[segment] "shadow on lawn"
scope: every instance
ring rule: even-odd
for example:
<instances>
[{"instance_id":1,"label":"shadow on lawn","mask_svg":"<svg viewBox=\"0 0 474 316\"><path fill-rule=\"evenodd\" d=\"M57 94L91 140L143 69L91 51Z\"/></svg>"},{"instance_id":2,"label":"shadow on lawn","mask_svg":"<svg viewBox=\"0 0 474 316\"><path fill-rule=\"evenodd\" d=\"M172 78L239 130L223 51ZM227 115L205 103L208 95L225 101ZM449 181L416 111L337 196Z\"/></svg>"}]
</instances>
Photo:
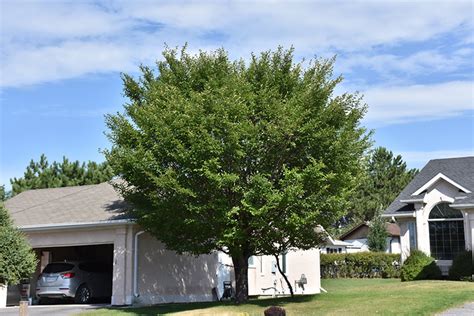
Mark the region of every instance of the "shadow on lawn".
<instances>
[{"instance_id":1,"label":"shadow on lawn","mask_svg":"<svg viewBox=\"0 0 474 316\"><path fill-rule=\"evenodd\" d=\"M119 310L123 313L129 313L132 315L156 315L189 311L190 311L215 307L240 306L230 301L226 301L224 302L209 302L191 303L169 304L156 305L147 307L133 308L128 307L124 308L114 308L112 307L106 309L110 310ZM283 306L289 303L295 304L300 303L305 303L313 300L317 295L305 295L303 296L297 296L293 298L289 297L273 298L267 298L261 299L253 298L241 306L247 306L251 307L256 306L264 308L271 306Z\"/></svg>"}]
</instances>

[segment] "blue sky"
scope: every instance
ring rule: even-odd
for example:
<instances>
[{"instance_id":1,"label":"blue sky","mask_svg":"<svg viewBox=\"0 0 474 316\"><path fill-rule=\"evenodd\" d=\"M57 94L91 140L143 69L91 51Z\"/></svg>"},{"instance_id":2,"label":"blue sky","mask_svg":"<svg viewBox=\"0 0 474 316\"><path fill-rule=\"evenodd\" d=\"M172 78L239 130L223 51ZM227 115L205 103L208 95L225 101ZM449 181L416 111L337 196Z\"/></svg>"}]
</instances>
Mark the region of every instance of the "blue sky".
<instances>
[{"instance_id":1,"label":"blue sky","mask_svg":"<svg viewBox=\"0 0 474 316\"><path fill-rule=\"evenodd\" d=\"M171 46L180 46L187 42L192 52L224 47L233 58L249 59L250 53L293 44L297 59L338 55L334 73L343 75L345 80L337 91L362 92L369 108L364 124L374 131L375 145L384 146L404 157L410 167L421 167L431 158L474 155L474 104L473 97L474 61L473 1L295 1L288 3L277 1L262 1L257 4L247 1L167 1L6 1L0 1L0 111L1 121L0 184L8 184L11 177L21 177L29 160L45 153L50 160L60 160L64 154L70 159L104 161L99 149L109 147L105 135L104 114L121 110L123 102L120 72L135 74L140 63L151 65L160 57L165 43Z\"/></svg>"}]
</instances>

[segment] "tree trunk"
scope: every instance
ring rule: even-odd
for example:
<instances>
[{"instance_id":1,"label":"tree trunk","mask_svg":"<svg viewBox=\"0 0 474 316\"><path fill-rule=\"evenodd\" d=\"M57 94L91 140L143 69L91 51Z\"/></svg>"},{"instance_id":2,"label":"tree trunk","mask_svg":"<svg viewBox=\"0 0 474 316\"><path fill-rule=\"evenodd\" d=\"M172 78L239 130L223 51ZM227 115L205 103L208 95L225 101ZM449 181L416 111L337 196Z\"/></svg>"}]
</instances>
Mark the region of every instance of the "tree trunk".
<instances>
[{"instance_id":1,"label":"tree trunk","mask_svg":"<svg viewBox=\"0 0 474 316\"><path fill-rule=\"evenodd\" d=\"M248 256L240 255L242 256L232 256L233 266L234 264L235 281L236 287L235 298L235 302L238 304L248 301Z\"/></svg>"},{"instance_id":2,"label":"tree trunk","mask_svg":"<svg viewBox=\"0 0 474 316\"><path fill-rule=\"evenodd\" d=\"M291 297L294 297L294 294L292 286L286 275L283 272L280 265L279 255L274 255L276 259L277 267L281 275L282 275L286 282L290 291Z\"/></svg>"}]
</instances>

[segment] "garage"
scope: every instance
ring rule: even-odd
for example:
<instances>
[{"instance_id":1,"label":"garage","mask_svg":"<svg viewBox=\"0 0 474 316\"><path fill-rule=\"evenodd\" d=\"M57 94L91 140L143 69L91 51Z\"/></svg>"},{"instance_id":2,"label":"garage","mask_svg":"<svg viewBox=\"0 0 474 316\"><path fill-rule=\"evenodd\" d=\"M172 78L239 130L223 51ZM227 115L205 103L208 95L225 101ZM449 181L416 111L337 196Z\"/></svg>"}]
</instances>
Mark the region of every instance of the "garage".
<instances>
[{"instance_id":1,"label":"garage","mask_svg":"<svg viewBox=\"0 0 474 316\"><path fill-rule=\"evenodd\" d=\"M67 303L71 302L82 303L89 303L93 302L110 303L112 294L113 250L113 244L106 244L104 245L74 246L70 247L56 247L35 249L40 259L38 264L37 273L33 276L31 286L31 296L34 302L42 304L55 303Z\"/></svg>"},{"instance_id":2,"label":"garage","mask_svg":"<svg viewBox=\"0 0 474 316\"><path fill-rule=\"evenodd\" d=\"M97 275L96 268L99 264L103 273L107 275L109 292L107 299L114 305L126 305L132 303L133 237L135 224L123 214L127 205L110 184L104 183L96 185L33 190L23 192L8 200L5 205L17 227L24 233L37 255L39 262L36 271L31 278L30 297L33 302L37 302L36 285L41 272L46 268L49 263L65 261L82 261L96 264L85 268L91 273ZM8 295L10 301L15 299L15 287L10 287ZM53 275L49 275L43 281L52 280ZM74 271L75 282L80 271ZM59 277L64 278L60 274L67 271L59 271Z\"/></svg>"},{"instance_id":3,"label":"garage","mask_svg":"<svg viewBox=\"0 0 474 316\"><path fill-rule=\"evenodd\" d=\"M5 206L15 224L24 234L32 248L36 251L39 262L36 271L31 277L31 284L36 285L38 280L50 282L77 277L77 270L73 267L61 264L45 271L49 263L58 262L60 263L85 260L96 264L85 268L93 271L99 262L107 272L109 288L107 298L113 306L130 305L146 305L162 303L208 301L215 299L216 288L224 282L219 272L222 266L217 252L199 256L181 255L169 250L154 237L147 233L131 219L127 217L125 210L128 206L110 183L102 183L94 185L44 189L25 191L7 200ZM31 300L37 302L36 297L43 293L41 287L53 287L52 283L37 287L32 285L30 293ZM71 289L71 282L66 286L54 283L55 290L66 291ZM15 294L9 290L9 296Z\"/></svg>"}]
</instances>

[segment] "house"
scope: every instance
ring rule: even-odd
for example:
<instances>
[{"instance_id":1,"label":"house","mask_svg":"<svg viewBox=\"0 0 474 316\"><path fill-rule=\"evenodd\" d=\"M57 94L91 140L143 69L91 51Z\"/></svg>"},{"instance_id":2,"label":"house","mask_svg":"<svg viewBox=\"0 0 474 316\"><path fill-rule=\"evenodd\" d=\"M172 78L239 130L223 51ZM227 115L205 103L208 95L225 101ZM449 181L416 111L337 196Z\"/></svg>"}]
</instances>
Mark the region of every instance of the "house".
<instances>
[{"instance_id":1,"label":"house","mask_svg":"<svg viewBox=\"0 0 474 316\"><path fill-rule=\"evenodd\" d=\"M68 260L91 260L112 263L113 267L112 305L149 304L176 302L210 301L222 296L224 281L233 281L232 261L225 253L216 252L202 256L180 255L166 249L162 243L144 231L130 218L124 212L128 206L108 182L95 185L33 190L23 192L6 201L5 205L17 227L23 231L37 255L39 262L31 281L34 285L39 274L49 262ZM307 251L292 251L281 257L291 283L299 282L303 273L308 282L297 293L315 294L320 292L319 253L316 249ZM288 292L274 266L274 258L268 256L252 257L249 272L249 291L251 295L270 295ZM31 286L31 296L35 298L35 286Z\"/></svg>"},{"instance_id":2,"label":"house","mask_svg":"<svg viewBox=\"0 0 474 316\"><path fill-rule=\"evenodd\" d=\"M444 274L448 272L453 260L458 254L466 249L473 250L474 243L474 157L455 158L431 160L414 178L403 190L384 212L383 216L394 220L400 225L400 235L402 262L406 259L412 249L418 249L433 257Z\"/></svg>"},{"instance_id":3,"label":"house","mask_svg":"<svg viewBox=\"0 0 474 316\"><path fill-rule=\"evenodd\" d=\"M318 226L318 231L325 235L325 242L324 244L320 246L320 253L324 254L337 253L346 253L357 252L361 251L360 247L352 245L352 244L336 239L333 238L322 226Z\"/></svg>"},{"instance_id":4,"label":"house","mask_svg":"<svg viewBox=\"0 0 474 316\"><path fill-rule=\"evenodd\" d=\"M353 250L347 252L354 252L369 251L368 240L368 235L370 228L370 226L368 222L361 223L342 235L339 239L349 244L351 247L347 248ZM387 236L388 234L385 252L390 253L395 253L397 254L401 252L400 243L400 227L395 223L386 223Z\"/></svg>"}]
</instances>

